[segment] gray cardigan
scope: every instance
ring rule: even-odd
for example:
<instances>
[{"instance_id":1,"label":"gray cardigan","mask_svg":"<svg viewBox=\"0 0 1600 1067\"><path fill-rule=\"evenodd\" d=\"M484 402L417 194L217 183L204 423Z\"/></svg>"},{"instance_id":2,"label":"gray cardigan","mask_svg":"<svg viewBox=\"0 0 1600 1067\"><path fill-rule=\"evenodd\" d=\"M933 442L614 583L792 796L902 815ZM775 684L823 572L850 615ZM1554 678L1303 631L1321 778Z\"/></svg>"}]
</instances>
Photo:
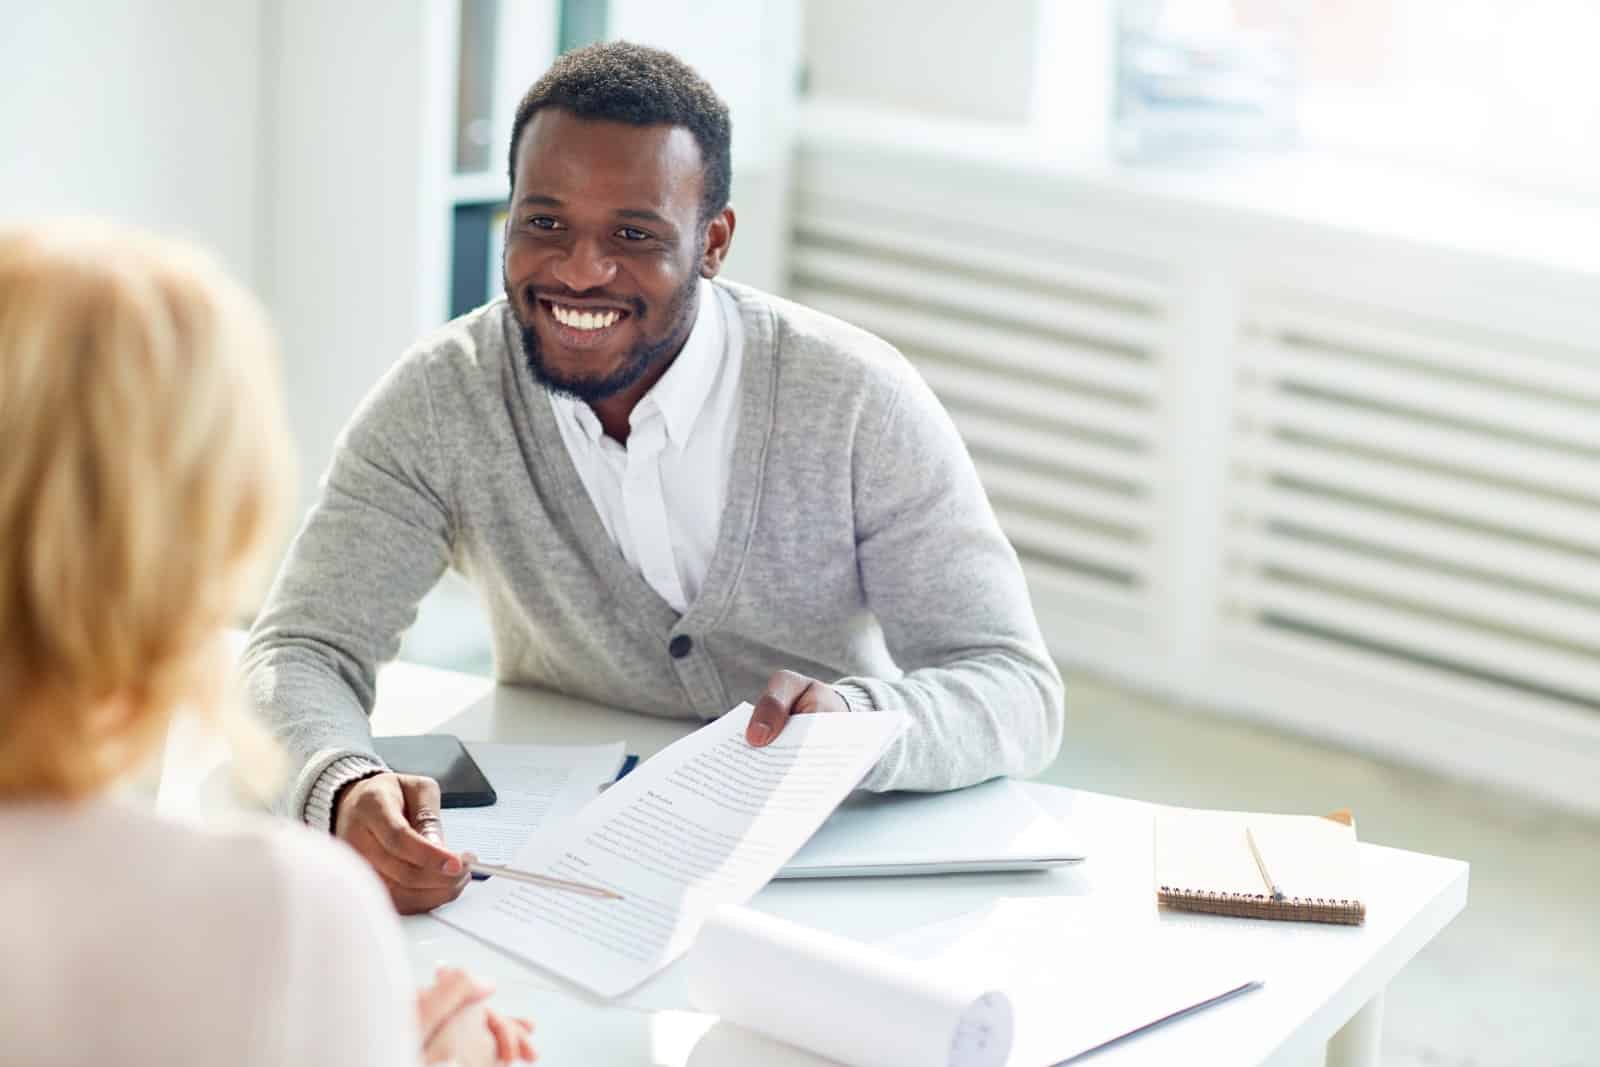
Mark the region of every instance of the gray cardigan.
<instances>
[{"instance_id":1,"label":"gray cardigan","mask_svg":"<svg viewBox=\"0 0 1600 1067\"><path fill-rule=\"evenodd\" d=\"M698 598L681 617L626 562L607 534L566 449L546 397L524 363L513 318L503 298L453 321L409 351L365 399L341 438L317 503L294 541L242 657L247 693L300 768L282 806L313 825L328 826L332 796L341 785L378 767L368 725L378 664L393 658L422 597L451 565L477 586L492 626L496 676L654 715L708 721L742 700L754 700L773 671L783 667L836 684L853 708L901 708L911 725L862 783L868 789L947 790L996 776L1035 774L1055 756L1063 730L1062 681L1044 647L1017 558L999 528L957 431L929 388L891 345L833 318L751 289L723 282L737 300L746 337L738 437L717 547Z\"/></svg>"}]
</instances>

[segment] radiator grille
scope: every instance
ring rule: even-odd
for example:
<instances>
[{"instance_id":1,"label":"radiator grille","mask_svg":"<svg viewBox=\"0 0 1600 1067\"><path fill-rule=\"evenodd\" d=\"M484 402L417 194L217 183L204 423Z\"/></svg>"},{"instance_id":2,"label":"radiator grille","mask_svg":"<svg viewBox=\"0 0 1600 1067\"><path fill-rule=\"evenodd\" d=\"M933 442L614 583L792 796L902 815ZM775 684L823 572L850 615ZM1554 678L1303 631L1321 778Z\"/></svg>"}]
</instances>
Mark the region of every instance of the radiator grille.
<instances>
[{"instance_id":1,"label":"radiator grille","mask_svg":"<svg viewBox=\"0 0 1600 1067\"><path fill-rule=\"evenodd\" d=\"M1241 344L1226 589L1227 624L1236 633L1272 638L1305 651L1353 657L1455 686L1469 685L1500 700L1600 711L1600 360L1594 355L1417 321L1397 322L1357 310L1271 301L1247 314Z\"/></svg>"},{"instance_id":2,"label":"radiator grille","mask_svg":"<svg viewBox=\"0 0 1600 1067\"><path fill-rule=\"evenodd\" d=\"M1019 242L990 233L963 232L948 221L880 205L848 202L802 191L796 200L790 260L793 298L869 330L893 343L915 364L948 409L969 447L1003 527L1024 562L1036 599L1060 597L1121 605L1128 625L1144 625L1158 566L1157 535L1163 492L1159 479L1169 292L1158 280L1070 248L1055 248L1033 239L1019 252Z\"/></svg>"}]
</instances>

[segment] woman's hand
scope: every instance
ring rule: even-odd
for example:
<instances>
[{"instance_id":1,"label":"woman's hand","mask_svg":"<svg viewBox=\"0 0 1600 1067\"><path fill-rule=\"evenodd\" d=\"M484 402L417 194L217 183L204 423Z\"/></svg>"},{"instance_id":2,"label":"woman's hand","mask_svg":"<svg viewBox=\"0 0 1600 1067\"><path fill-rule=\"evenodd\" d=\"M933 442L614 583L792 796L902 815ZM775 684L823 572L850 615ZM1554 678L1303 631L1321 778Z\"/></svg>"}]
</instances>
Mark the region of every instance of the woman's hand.
<instances>
[{"instance_id":1,"label":"woman's hand","mask_svg":"<svg viewBox=\"0 0 1600 1067\"><path fill-rule=\"evenodd\" d=\"M494 1035L497 1047L497 1055L502 1062L509 1063L515 1061L532 1062L538 1058L529 1038L534 1025L529 1019L504 1017L491 1010L483 1009L488 1030Z\"/></svg>"},{"instance_id":2,"label":"woman's hand","mask_svg":"<svg viewBox=\"0 0 1600 1067\"><path fill-rule=\"evenodd\" d=\"M488 1009L483 1003L493 992L492 984L476 979L457 968L439 968L434 985L418 994L418 1013L424 1061L429 1064L449 1062L466 1067L487 1067L516 1060L532 1062L536 1057L528 1037L533 1025L527 1020L506 1018Z\"/></svg>"},{"instance_id":3,"label":"woman's hand","mask_svg":"<svg viewBox=\"0 0 1600 1067\"><path fill-rule=\"evenodd\" d=\"M484 1022L482 1004L493 992L493 985L478 980L459 969L441 967L436 972L434 985L419 992L417 1003L419 1030L421 1034L423 1059L426 1064L453 1062L466 1067L491 1067L497 1057L497 1045Z\"/></svg>"}]
</instances>

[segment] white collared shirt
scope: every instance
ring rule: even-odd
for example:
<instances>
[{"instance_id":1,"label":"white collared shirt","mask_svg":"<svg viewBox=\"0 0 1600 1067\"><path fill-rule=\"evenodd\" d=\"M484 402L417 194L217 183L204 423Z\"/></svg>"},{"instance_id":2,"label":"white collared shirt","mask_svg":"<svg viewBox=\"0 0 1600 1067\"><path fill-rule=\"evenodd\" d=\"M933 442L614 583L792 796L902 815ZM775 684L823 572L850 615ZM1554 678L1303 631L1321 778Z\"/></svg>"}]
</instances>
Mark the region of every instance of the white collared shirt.
<instances>
[{"instance_id":1,"label":"white collared shirt","mask_svg":"<svg viewBox=\"0 0 1600 1067\"><path fill-rule=\"evenodd\" d=\"M631 412L627 446L608 437L588 404L551 391L550 401L567 450L610 537L631 567L672 607L682 614L699 593L716 547L738 429L743 334L737 306L731 295L700 279L696 323L674 363Z\"/></svg>"}]
</instances>

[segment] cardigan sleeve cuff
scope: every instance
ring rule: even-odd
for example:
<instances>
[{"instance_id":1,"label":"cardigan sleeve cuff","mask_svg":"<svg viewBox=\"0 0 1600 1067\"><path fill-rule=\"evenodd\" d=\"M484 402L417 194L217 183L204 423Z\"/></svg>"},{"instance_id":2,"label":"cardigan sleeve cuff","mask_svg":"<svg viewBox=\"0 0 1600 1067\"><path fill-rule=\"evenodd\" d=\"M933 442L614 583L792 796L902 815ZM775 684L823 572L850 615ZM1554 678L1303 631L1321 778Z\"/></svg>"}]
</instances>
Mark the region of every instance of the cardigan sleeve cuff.
<instances>
[{"instance_id":1,"label":"cardigan sleeve cuff","mask_svg":"<svg viewBox=\"0 0 1600 1067\"><path fill-rule=\"evenodd\" d=\"M382 762L366 755L352 754L335 759L320 774L309 792L302 816L303 821L313 829L331 833L333 829L334 803L341 789L361 779L385 772L387 768Z\"/></svg>"},{"instance_id":2,"label":"cardigan sleeve cuff","mask_svg":"<svg viewBox=\"0 0 1600 1067\"><path fill-rule=\"evenodd\" d=\"M845 701L848 711L853 713L875 711L879 709L865 688L852 682L835 682L832 687Z\"/></svg>"},{"instance_id":3,"label":"cardigan sleeve cuff","mask_svg":"<svg viewBox=\"0 0 1600 1067\"><path fill-rule=\"evenodd\" d=\"M832 683L833 688L843 697L851 713L883 711L894 707L893 694L887 683L874 679L855 676ZM894 789L907 744L909 730L893 741L880 759L866 774L856 788L872 792L882 792ZM882 702L874 694L874 688L885 698Z\"/></svg>"}]
</instances>

